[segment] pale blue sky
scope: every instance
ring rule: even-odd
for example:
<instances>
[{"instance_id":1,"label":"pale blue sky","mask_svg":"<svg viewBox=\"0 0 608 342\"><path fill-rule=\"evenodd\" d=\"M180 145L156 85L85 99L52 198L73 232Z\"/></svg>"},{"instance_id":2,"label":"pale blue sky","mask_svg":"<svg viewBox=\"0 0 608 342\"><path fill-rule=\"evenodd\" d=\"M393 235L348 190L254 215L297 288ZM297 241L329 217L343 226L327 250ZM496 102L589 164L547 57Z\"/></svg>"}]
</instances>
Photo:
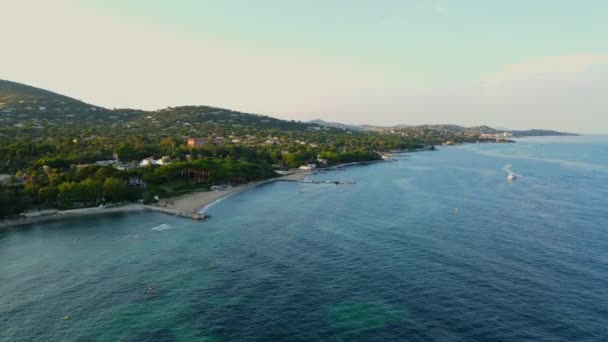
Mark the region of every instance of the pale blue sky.
<instances>
[{"instance_id":1,"label":"pale blue sky","mask_svg":"<svg viewBox=\"0 0 608 342\"><path fill-rule=\"evenodd\" d=\"M536 57L560 55L576 52L608 53L608 1L602 0L575 1L570 0L546 1L534 0L504 1L470 0L433 1L425 0L321 0L295 1L273 0L173 0L83 0L87 5L188 35L209 38L254 49L267 49L285 53L295 53L328 60L355 64L362 68L383 69L396 78L406 78L425 84L434 84L455 79L474 79L498 69L503 65Z\"/></svg>"},{"instance_id":2,"label":"pale blue sky","mask_svg":"<svg viewBox=\"0 0 608 342\"><path fill-rule=\"evenodd\" d=\"M3 51L0 55L0 78L41 86L103 106L152 109L185 104L212 105L285 118L306 120L316 118L352 123L395 124L450 123L468 125L484 124L514 128L548 128L593 133L608 133L608 0L513 0L509 1L475 0L349 0L213 0L5 0L3 4L3 18L0 22L0 32L12 32L3 38Z\"/></svg>"}]
</instances>

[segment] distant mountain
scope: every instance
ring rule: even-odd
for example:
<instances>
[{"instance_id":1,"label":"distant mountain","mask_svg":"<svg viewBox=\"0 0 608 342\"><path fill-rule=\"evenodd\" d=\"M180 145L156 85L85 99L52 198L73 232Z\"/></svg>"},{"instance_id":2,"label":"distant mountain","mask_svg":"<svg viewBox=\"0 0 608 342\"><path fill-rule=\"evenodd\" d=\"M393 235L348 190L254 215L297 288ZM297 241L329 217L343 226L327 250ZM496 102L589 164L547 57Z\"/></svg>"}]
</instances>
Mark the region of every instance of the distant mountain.
<instances>
[{"instance_id":1,"label":"distant mountain","mask_svg":"<svg viewBox=\"0 0 608 342\"><path fill-rule=\"evenodd\" d=\"M391 132L405 130L425 130L449 133L462 133L493 134L501 134L505 132L511 133L515 137L546 136L562 136L577 135L577 134L548 130L539 129L521 130L496 129L485 125L480 126L466 127L450 124L420 125L404 125L386 126L364 125L348 125L332 122L328 122L321 120L314 120L309 122L324 126L358 131L381 132Z\"/></svg>"},{"instance_id":2,"label":"distant mountain","mask_svg":"<svg viewBox=\"0 0 608 342\"><path fill-rule=\"evenodd\" d=\"M408 130L424 130L448 133L462 133L485 134L502 133L506 131L492 128L487 126L465 127L454 125L420 125L416 126L398 125L388 127L369 125L352 125L326 121L319 119L311 121L307 123L282 120L262 115L243 113L225 109L206 106L193 106L171 107L156 111L146 111L131 109L116 109L112 110L86 103L61 94L23 84L5 80L0 80L0 113L5 115L4 123L22 126L40 126L37 119L52 120L59 124L64 120L75 122L81 121L92 125L94 120L98 125L103 125L109 122L121 122L127 120L138 120L144 118L168 125L174 120L177 122L251 126L261 128L283 129L287 128L308 130L313 129L337 129L350 131L373 132L390 132ZM572 134L548 130L534 129L519 131L508 131L516 137L562 135L572 135Z\"/></svg>"},{"instance_id":3,"label":"distant mountain","mask_svg":"<svg viewBox=\"0 0 608 342\"><path fill-rule=\"evenodd\" d=\"M361 126L344 124L340 123L332 122L328 122L320 119L316 119L314 120L308 121L309 123L316 124L320 126L330 127L335 128L346 130L360 131L363 130Z\"/></svg>"},{"instance_id":4,"label":"distant mountain","mask_svg":"<svg viewBox=\"0 0 608 342\"><path fill-rule=\"evenodd\" d=\"M511 131L514 137L522 137L543 136L577 136L578 134L564 132L560 132L551 130L533 129L529 130L517 130Z\"/></svg>"}]
</instances>

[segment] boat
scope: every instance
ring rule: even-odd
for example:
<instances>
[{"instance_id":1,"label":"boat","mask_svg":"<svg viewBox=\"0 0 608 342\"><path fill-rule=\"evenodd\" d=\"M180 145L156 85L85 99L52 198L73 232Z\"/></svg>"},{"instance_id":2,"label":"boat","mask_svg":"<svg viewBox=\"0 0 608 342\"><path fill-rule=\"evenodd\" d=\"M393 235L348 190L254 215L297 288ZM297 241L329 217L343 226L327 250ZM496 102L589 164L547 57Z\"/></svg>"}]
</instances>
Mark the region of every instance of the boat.
<instances>
[{"instance_id":1,"label":"boat","mask_svg":"<svg viewBox=\"0 0 608 342\"><path fill-rule=\"evenodd\" d=\"M306 192L306 189L302 187L299 188L299 193L303 193Z\"/></svg>"},{"instance_id":2,"label":"boat","mask_svg":"<svg viewBox=\"0 0 608 342\"><path fill-rule=\"evenodd\" d=\"M515 174L511 173L509 173L507 177L507 179L511 181L512 180L514 180L518 177Z\"/></svg>"}]
</instances>

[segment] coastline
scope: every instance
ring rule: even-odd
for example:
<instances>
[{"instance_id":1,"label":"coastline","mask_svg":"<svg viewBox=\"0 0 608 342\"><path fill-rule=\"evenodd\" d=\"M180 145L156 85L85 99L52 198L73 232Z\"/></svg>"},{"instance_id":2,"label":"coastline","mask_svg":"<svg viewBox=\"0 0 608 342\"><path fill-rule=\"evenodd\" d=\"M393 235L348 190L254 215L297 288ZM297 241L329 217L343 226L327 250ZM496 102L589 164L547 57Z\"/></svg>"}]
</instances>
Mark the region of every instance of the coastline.
<instances>
[{"instance_id":1,"label":"coastline","mask_svg":"<svg viewBox=\"0 0 608 342\"><path fill-rule=\"evenodd\" d=\"M56 211L54 214L38 216L26 218L14 218L0 221L0 229L33 224L48 222L59 220L66 218L109 214L118 213L141 212L146 210L146 206L131 203L126 205L111 207L94 207Z\"/></svg>"},{"instance_id":2,"label":"coastline","mask_svg":"<svg viewBox=\"0 0 608 342\"><path fill-rule=\"evenodd\" d=\"M240 185L221 191L198 191L176 197L165 198L154 204L145 205L132 203L109 207L104 206L55 211L51 214L24 218L14 218L0 221L0 229L50 222L65 218L122 213L152 211L174 216L192 219L202 219L204 214L209 207L229 197L255 188L262 185L278 181L297 182L301 181L315 172L303 172L295 169L295 173ZM379 160L353 162L338 164L328 167L322 170L332 170L359 165L367 165L380 162L387 162L391 160ZM414 152L427 150L420 150L402 151L400 153Z\"/></svg>"},{"instance_id":3,"label":"coastline","mask_svg":"<svg viewBox=\"0 0 608 342\"><path fill-rule=\"evenodd\" d=\"M199 191L177 197L162 199L157 203L152 205L142 205L147 209L160 212L171 215L190 218L194 215L198 215L204 213L208 207L226 198L249 190L268 183L279 181L300 181L305 179L311 173L303 172L295 172L292 174L286 175L255 182L252 182L229 188L229 189L221 191Z\"/></svg>"},{"instance_id":4,"label":"coastline","mask_svg":"<svg viewBox=\"0 0 608 342\"><path fill-rule=\"evenodd\" d=\"M177 197L162 199L157 203L152 205L128 204L110 207L104 206L54 211L52 214L23 218L16 218L0 220L0 229L55 221L72 217L79 217L110 214L117 213L127 213L149 211L153 211L175 216L190 218L203 212L211 205L230 196L252 189L261 185L277 181L292 181L297 182L305 179L310 173L297 171L292 174L271 178L266 180L248 183L233 187L223 191L199 191Z\"/></svg>"}]
</instances>

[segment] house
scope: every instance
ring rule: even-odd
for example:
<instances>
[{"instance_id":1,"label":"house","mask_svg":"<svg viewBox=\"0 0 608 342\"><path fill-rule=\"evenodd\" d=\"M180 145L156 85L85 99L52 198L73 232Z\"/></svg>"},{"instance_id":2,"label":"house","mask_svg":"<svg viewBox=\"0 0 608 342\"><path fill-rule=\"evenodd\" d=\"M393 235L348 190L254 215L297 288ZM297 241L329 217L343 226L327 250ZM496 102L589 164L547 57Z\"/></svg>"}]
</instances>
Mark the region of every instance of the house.
<instances>
[{"instance_id":1,"label":"house","mask_svg":"<svg viewBox=\"0 0 608 342\"><path fill-rule=\"evenodd\" d=\"M130 170L135 168L136 167L128 163L119 163L114 165L115 168L122 171Z\"/></svg>"},{"instance_id":2,"label":"house","mask_svg":"<svg viewBox=\"0 0 608 342\"><path fill-rule=\"evenodd\" d=\"M149 157L144 159L140 162L140 167L145 167L159 165L159 166L166 165L171 163L170 159L168 156L164 156L157 160L156 161L153 157Z\"/></svg>"},{"instance_id":3,"label":"house","mask_svg":"<svg viewBox=\"0 0 608 342\"><path fill-rule=\"evenodd\" d=\"M208 140L207 138L189 138L187 142L188 146L193 147L202 147L206 145Z\"/></svg>"},{"instance_id":4,"label":"house","mask_svg":"<svg viewBox=\"0 0 608 342\"><path fill-rule=\"evenodd\" d=\"M157 160L156 159L156 164L159 165L167 165L171 163L170 158L168 156L164 156Z\"/></svg>"},{"instance_id":5,"label":"house","mask_svg":"<svg viewBox=\"0 0 608 342\"><path fill-rule=\"evenodd\" d=\"M156 165L156 162L153 157L149 157L144 159L140 162L140 166L143 167L147 167L151 166Z\"/></svg>"},{"instance_id":6,"label":"house","mask_svg":"<svg viewBox=\"0 0 608 342\"><path fill-rule=\"evenodd\" d=\"M103 160L101 161L96 161L95 163L96 165L105 166L110 166L119 162L116 160Z\"/></svg>"},{"instance_id":7,"label":"house","mask_svg":"<svg viewBox=\"0 0 608 342\"><path fill-rule=\"evenodd\" d=\"M311 171L315 169L316 169L316 164L305 164L307 165L303 165L298 169L305 171Z\"/></svg>"},{"instance_id":8,"label":"house","mask_svg":"<svg viewBox=\"0 0 608 342\"><path fill-rule=\"evenodd\" d=\"M206 145L206 144L210 142L214 144L215 145L222 145L226 142L224 137L215 137L211 139L203 138L189 138L186 144L190 147L202 147Z\"/></svg>"},{"instance_id":9,"label":"house","mask_svg":"<svg viewBox=\"0 0 608 342\"><path fill-rule=\"evenodd\" d=\"M138 188L145 189L147 186L146 182L141 178L139 177L129 177L125 182L129 187L133 187Z\"/></svg>"}]
</instances>

